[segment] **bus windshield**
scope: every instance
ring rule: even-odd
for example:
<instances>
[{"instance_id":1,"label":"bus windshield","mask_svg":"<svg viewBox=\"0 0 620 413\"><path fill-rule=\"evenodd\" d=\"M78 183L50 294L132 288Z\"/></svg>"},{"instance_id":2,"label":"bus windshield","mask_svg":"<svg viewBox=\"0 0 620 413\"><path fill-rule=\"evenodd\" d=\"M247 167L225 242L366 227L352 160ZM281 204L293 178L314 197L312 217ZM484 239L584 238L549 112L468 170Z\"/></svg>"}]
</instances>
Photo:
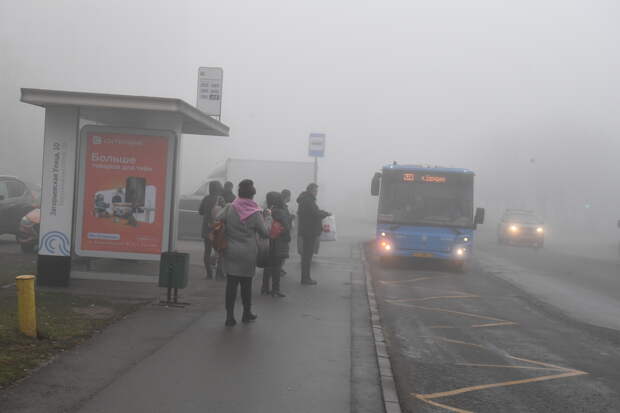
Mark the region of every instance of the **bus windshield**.
<instances>
[{"instance_id":1,"label":"bus windshield","mask_svg":"<svg viewBox=\"0 0 620 413\"><path fill-rule=\"evenodd\" d=\"M380 222L400 224L437 226L471 227L473 215L473 175L467 174L444 174L440 176L431 175L404 174L408 177L403 180L403 173L391 173L383 176L379 205L379 214L378 218ZM434 179L423 179L429 177Z\"/></svg>"}]
</instances>

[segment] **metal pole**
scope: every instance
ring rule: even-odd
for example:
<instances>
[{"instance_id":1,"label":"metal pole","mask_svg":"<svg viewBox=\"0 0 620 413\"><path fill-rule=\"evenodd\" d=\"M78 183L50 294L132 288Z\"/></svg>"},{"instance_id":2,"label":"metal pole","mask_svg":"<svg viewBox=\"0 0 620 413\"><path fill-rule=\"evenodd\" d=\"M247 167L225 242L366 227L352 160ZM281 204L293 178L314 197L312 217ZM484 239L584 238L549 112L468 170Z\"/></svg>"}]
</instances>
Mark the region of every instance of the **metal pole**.
<instances>
[{"instance_id":1,"label":"metal pole","mask_svg":"<svg viewBox=\"0 0 620 413\"><path fill-rule=\"evenodd\" d=\"M314 183L317 184L318 182L318 157L315 156L314 159Z\"/></svg>"}]
</instances>

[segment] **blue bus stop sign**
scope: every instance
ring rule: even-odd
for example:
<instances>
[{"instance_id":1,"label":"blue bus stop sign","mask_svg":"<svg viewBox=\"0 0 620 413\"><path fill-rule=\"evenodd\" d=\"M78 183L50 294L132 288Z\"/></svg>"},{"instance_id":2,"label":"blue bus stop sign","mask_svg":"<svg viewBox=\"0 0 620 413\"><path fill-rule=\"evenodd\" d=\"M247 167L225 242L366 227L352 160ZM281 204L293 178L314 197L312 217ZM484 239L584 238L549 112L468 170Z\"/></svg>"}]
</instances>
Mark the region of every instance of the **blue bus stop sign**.
<instances>
[{"instance_id":1,"label":"blue bus stop sign","mask_svg":"<svg viewBox=\"0 0 620 413\"><path fill-rule=\"evenodd\" d=\"M324 157L325 149L325 139L326 135L323 133L311 133L309 136L309 156L314 157Z\"/></svg>"}]
</instances>

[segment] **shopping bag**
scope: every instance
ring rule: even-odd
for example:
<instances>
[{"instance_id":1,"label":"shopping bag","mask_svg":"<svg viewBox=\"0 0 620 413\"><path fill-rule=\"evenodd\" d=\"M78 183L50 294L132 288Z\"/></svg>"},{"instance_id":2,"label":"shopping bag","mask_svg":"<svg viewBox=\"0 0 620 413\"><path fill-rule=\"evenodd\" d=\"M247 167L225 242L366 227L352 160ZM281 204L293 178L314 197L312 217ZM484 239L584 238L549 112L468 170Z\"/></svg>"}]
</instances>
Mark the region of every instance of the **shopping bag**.
<instances>
[{"instance_id":1,"label":"shopping bag","mask_svg":"<svg viewBox=\"0 0 620 413\"><path fill-rule=\"evenodd\" d=\"M336 221L334 215L331 215L323 219L322 224L322 232L320 236L320 241L336 241Z\"/></svg>"}]
</instances>

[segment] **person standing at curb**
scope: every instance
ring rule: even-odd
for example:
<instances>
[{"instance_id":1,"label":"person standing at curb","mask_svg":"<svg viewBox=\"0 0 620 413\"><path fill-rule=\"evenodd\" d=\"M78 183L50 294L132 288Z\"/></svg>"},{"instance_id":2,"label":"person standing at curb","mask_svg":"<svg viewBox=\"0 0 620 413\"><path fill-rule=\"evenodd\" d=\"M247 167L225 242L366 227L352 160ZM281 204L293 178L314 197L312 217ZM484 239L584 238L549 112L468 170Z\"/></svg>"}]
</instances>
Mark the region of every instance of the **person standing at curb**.
<instances>
[{"instance_id":1,"label":"person standing at curb","mask_svg":"<svg viewBox=\"0 0 620 413\"><path fill-rule=\"evenodd\" d=\"M298 211L299 232L302 242L301 273L301 285L315 285L318 283L311 278L310 270L313 254L314 256L315 245L322 232L322 220L331 214L320 209L315 201L318 194L318 184L312 183L307 186L307 190L301 193L297 200L299 206Z\"/></svg>"},{"instance_id":2,"label":"person standing at curb","mask_svg":"<svg viewBox=\"0 0 620 413\"><path fill-rule=\"evenodd\" d=\"M280 280L282 268L285 259L289 257L289 248L291 239L290 232L290 216L282 200L281 194L277 192L269 192L266 197L268 207L271 211L273 222L270 239L269 264L263 271L263 281L261 291L262 295L270 294L275 298L281 298L286 296L280 290ZM274 232L273 228L280 228Z\"/></svg>"},{"instance_id":3,"label":"person standing at curb","mask_svg":"<svg viewBox=\"0 0 620 413\"><path fill-rule=\"evenodd\" d=\"M226 326L231 327L236 324L234 310L238 286L240 286L243 309L242 322L247 323L255 321L258 315L251 313L252 280L256 272L257 244L257 235L263 238L268 238L269 236L260 208L253 200L256 191L252 180L246 179L239 183L238 188L239 197L225 207L219 214L216 219L224 224L227 245L223 254L224 258L223 269L227 277L225 303L226 301Z\"/></svg>"},{"instance_id":4,"label":"person standing at curb","mask_svg":"<svg viewBox=\"0 0 620 413\"><path fill-rule=\"evenodd\" d=\"M218 204L218 200L221 196L222 192L222 184L218 181L211 181L209 184L209 194L202 199L198 212L203 216L202 231L202 235L204 242L204 255L203 260L206 272L206 279L213 279L213 269L211 263L211 259L213 247L212 242L209 236L211 232L214 220L214 209ZM221 275L221 261L219 258L218 261L216 271L216 276Z\"/></svg>"}]
</instances>

